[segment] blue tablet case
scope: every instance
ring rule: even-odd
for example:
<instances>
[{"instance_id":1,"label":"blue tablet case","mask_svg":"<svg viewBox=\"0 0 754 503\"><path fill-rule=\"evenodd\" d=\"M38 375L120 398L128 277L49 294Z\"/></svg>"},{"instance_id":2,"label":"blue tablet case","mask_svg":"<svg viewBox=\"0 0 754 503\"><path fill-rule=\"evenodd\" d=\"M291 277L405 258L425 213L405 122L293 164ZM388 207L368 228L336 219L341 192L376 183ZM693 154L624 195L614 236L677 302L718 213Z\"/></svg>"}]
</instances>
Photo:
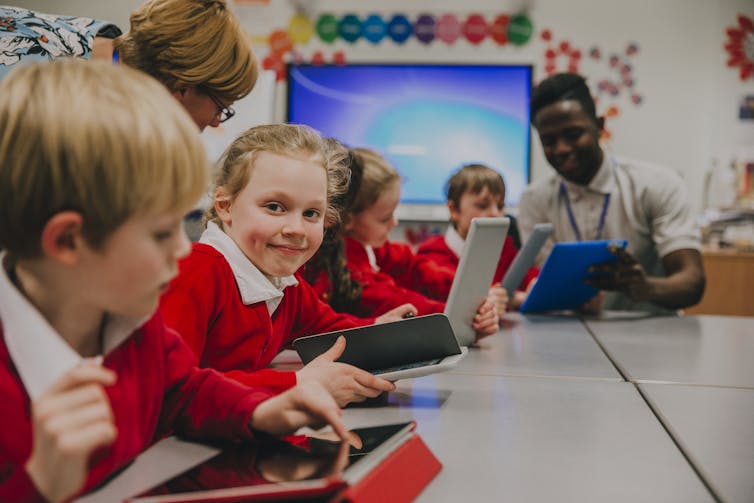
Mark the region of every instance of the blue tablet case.
<instances>
[{"instance_id":1,"label":"blue tablet case","mask_svg":"<svg viewBox=\"0 0 754 503\"><path fill-rule=\"evenodd\" d=\"M556 243L541 269L538 279L521 307L520 312L534 312L577 309L598 293L598 290L584 283L584 279L588 276L587 269L595 264L617 261L617 257L609 251L608 245L625 248L628 242L624 240L603 240L599 241L567 242Z\"/></svg>"}]
</instances>

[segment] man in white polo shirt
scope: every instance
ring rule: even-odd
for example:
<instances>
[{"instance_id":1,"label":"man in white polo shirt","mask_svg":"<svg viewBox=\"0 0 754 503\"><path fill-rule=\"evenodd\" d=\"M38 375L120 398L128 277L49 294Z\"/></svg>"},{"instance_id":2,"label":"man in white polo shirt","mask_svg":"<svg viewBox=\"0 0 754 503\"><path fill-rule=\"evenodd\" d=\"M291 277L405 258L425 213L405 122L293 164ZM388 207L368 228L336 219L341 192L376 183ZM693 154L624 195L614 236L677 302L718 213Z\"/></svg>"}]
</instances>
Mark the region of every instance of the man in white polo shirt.
<instances>
[{"instance_id":1,"label":"man in white polo shirt","mask_svg":"<svg viewBox=\"0 0 754 503\"><path fill-rule=\"evenodd\" d=\"M556 172L530 185L520 199L519 222L522 238L527 239L536 223L551 222L555 225L552 239L556 242L607 239L627 239L627 251L614 250L619 259L617 263L596 266L595 271L601 274L589 283L606 292L603 309L665 311L681 309L698 303L704 290L705 280L700 251L700 234L690 210L685 185L675 172L659 166L610 156L598 145L605 119L596 115L594 103L583 76L564 72L545 79L533 91L531 101L532 124L537 129L545 156Z\"/></svg>"}]
</instances>

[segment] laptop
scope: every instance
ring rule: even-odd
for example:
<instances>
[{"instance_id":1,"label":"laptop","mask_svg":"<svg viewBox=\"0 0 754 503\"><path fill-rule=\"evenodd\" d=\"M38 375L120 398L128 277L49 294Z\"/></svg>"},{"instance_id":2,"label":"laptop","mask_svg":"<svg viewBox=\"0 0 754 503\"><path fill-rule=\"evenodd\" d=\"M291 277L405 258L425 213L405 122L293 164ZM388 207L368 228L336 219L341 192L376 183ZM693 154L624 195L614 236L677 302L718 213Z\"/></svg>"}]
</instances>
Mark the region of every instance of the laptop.
<instances>
[{"instance_id":1,"label":"laptop","mask_svg":"<svg viewBox=\"0 0 754 503\"><path fill-rule=\"evenodd\" d=\"M391 381L422 376L447 370L456 366L466 353L466 348L461 348L456 340L450 322L444 314L432 314L387 323L371 325L298 338L293 341L293 346L305 364L309 362L329 349L342 334L346 339L346 348L338 361L350 364Z\"/></svg>"},{"instance_id":2,"label":"laptop","mask_svg":"<svg viewBox=\"0 0 754 503\"><path fill-rule=\"evenodd\" d=\"M627 245L627 240L601 240L599 241L565 242L556 243L543 265L537 280L520 309L521 313L563 310L577 310L587 301L598 294L598 290L583 281L589 275L588 268L594 264L617 262L617 258L608 248L617 246L624 249Z\"/></svg>"},{"instance_id":3,"label":"laptop","mask_svg":"<svg viewBox=\"0 0 754 503\"><path fill-rule=\"evenodd\" d=\"M547 240L551 235L553 231L553 224L549 223L540 223L535 225L531 235L524 245L518 252L513 261L507 270L501 282L502 287L506 290L509 298L512 298L515 291L519 286L527 273L534 263L540 251Z\"/></svg>"},{"instance_id":4,"label":"laptop","mask_svg":"<svg viewBox=\"0 0 754 503\"><path fill-rule=\"evenodd\" d=\"M472 219L462 255L450 291L444 312L449 320L459 345L468 346L476 340L476 334L470 325L478 309L487 296L501 255L510 222L507 217L494 217L492 218L476 218Z\"/></svg>"}]
</instances>

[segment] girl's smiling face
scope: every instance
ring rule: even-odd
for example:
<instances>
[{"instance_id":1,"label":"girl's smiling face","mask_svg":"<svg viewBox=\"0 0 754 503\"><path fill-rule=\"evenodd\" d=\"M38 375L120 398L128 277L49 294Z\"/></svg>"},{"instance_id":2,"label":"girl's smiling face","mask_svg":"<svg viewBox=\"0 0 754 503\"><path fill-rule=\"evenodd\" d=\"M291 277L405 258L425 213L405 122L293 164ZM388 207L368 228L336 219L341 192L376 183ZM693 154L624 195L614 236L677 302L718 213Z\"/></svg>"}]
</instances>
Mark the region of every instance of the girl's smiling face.
<instances>
[{"instance_id":1,"label":"girl's smiling face","mask_svg":"<svg viewBox=\"0 0 754 503\"><path fill-rule=\"evenodd\" d=\"M279 277L292 275L313 255L322 243L324 220L327 203L327 174L321 161L309 157L280 155L262 151L255 156L249 181L233 201L222 195L222 189L218 189L214 205L223 228L255 266L268 277Z\"/></svg>"}]
</instances>

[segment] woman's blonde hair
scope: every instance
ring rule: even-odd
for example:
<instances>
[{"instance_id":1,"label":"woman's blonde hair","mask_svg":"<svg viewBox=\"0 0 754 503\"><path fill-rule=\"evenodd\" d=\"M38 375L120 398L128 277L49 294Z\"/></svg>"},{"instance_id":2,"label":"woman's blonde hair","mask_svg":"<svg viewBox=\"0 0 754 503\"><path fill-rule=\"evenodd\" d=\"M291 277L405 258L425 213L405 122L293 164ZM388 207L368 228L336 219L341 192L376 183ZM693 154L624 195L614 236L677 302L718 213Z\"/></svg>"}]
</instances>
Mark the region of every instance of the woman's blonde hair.
<instances>
[{"instance_id":1,"label":"woman's blonde hair","mask_svg":"<svg viewBox=\"0 0 754 503\"><path fill-rule=\"evenodd\" d=\"M229 9L224 0L149 0L131 14L129 32L115 39L114 46L123 62L127 65L148 73L160 81L173 93L185 86L198 86L226 102L236 101L249 94L254 86L258 72L257 63L249 41L237 18Z\"/></svg>"},{"instance_id":2,"label":"woman's blonde hair","mask_svg":"<svg viewBox=\"0 0 754 503\"><path fill-rule=\"evenodd\" d=\"M28 66L12 71L0 86L0 247L20 258L32 258L41 255L40 236L49 219L58 212L72 210L83 215L83 236L92 247L100 247L117 228L135 214L189 209L207 185L207 158L193 122L183 109L158 82L135 70L102 62L61 59L53 62Z\"/></svg>"},{"instance_id":3,"label":"woman's blonde hair","mask_svg":"<svg viewBox=\"0 0 754 503\"><path fill-rule=\"evenodd\" d=\"M355 196L349 212L351 214L357 214L371 207L385 190L395 183L400 183L400 176L397 172L388 162L385 158L375 151L367 148L355 148L351 150L354 160L361 172L361 180L360 187Z\"/></svg>"},{"instance_id":4,"label":"woman's blonde hair","mask_svg":"<svg viewBox=\"0 0 754 503\"><path fill-rule=\"evenodd\" d=\"M327 174L327 207L325 215L325 225L332 225L338 222L338 209L336 205L338 199L347 188L348 184L349 171L344 162L347 151L328 142L315 130L305 125L285 124L271 124L251 128L237 137L223 154L218 162L214 183L213 197L217 196L218 189L222 189L223 197L228 197L231 204L249 182L253 169L253 163L259 153L264 152L287 156L305 157L321 165ZM220 223L213 204L205 213L204 222L212 221ZM291 184L295 184L297 180L290 180Z\"/></svg>"}]
</instances>

